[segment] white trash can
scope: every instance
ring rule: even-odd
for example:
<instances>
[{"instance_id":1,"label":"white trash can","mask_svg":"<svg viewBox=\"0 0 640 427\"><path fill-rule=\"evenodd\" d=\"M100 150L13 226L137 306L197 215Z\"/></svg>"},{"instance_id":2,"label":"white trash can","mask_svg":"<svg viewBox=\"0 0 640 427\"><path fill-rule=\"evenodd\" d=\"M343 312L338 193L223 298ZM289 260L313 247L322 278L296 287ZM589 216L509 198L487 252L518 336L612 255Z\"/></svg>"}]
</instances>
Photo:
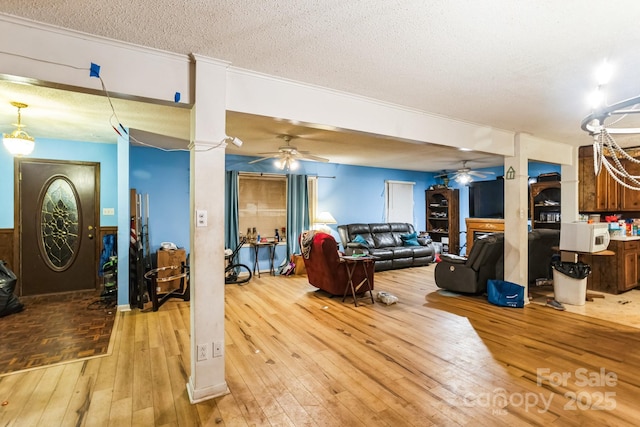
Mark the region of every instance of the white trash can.
<instances>
[{"instance_id":1,"label":"white trash can","mask_svg":"<svg viewBox=\"0 0 640 427\"><path fill-rule=\"evenodd\" d=\"M554 269L553 272L553 277L554 299L561 303L572 305L584 305L586 300L587 278L579 279L570 277Z\"/></svg>"}]
</instances>

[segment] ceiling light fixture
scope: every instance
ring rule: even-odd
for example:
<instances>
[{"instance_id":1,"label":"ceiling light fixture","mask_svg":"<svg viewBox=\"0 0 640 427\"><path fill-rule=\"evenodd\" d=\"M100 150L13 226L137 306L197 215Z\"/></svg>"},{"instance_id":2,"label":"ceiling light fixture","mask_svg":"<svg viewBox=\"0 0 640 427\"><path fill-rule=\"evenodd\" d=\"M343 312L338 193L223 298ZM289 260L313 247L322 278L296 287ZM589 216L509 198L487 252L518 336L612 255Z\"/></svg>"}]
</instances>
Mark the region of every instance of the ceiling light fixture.
<instances>
[{"instance_id":1,"label":"ceiling light fixture","mask_svg":"<svg viewBox=\"0 0 640 427\"><path fill-rule=\"evenodd\" d=\"M278 151L259 153L257 154L265 156L251 161L248 164L252 164L264 161L270 159L275 159L274 164L280 169L296 169L298 165L298 160L305 160L321 162L328 162L328 159L313 155L306 151L300 151L295 147L290 145L290 140L295 137L288 135L280 135L277 137L284 139L286 143L286 145L278 147Z\"/></svg>"},{"instance_id":2,"label":"ceiling light fixture","mask_svg":"<svg viewBox=\"0 0 640 427\"><path fill-rule=\"evenodd\" d=\"M10 104L18 109L18 118L17 123L12 124L17 128L9 134L3 134L3 143L6 149L13 155L18 156L29 155L33 150L35 145L34 138L29 136L22 128L24 127L21 122L21 116L20 109L29 107L27 104L16 102L12 102Z\"/></svg>"},{"instance_id":3,"label":"ceiling light fixture","mask_svg":"<svg viewBox=\"0 0 640 427\"><path fill-rule=\"evenodd\" d=\"M277 158L274 162L274 163L279 169L284 170L296 170L298 166L298 162L293 157L289 156L286 156L278 160Z\"/></svg>"},{"instance_id":4,"label":"ceiling light fixture","mask_svg":"<svg viewBox=\"0 0 640 427\"><path fill-rule=\"evenodd\" d=\"M623 127L618 124L630 114L640 114L640 109L636 109L640 104L640 95L611 105L607 105L602 88L606 83L611 73L610 67L605 63L606 70L598 73L598 83L597 92L601 93L602 97L600 105L593 107L593 112L581 121L581 128L593 137L594 172L597 176L603 167L616 182L629 189L640 191L640 175L631 175L619 160L624 158L628 163L640 164L640 161L632 156L616 142L612 135L617 134L640 134L640 127ZM608 123L608 118L616 117Z\"/></svg>"},{"instance_id":5,"label":"ceiling light fixture","mask_svg":"<svg viewBox=\"0 0 640 427\"><path fill-rule=\"evenodd\" d=\"M464 172L463 173L459 173L455 178L456 182L458 182L460 184L465 185L473 181L473 179L468 173Z\"/></svg>"}]
</instances>

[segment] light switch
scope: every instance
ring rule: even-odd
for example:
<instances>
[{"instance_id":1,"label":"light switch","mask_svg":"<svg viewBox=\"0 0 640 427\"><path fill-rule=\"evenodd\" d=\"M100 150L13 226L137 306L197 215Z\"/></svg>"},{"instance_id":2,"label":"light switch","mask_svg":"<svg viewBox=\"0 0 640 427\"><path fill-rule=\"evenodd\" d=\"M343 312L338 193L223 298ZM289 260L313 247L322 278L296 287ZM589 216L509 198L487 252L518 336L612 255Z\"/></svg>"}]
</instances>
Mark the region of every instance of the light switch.
<instances>
[{"instance_id":1,"label":"light switch","mask_svg":"<svg viewBox=\"0 0 640 427\"><path fill-rule=\"evenodd\" d=\"M196 210L196 226L199 227L206 227L207 225L207 211L205 210Z\"/></svg>"}]
</instances>

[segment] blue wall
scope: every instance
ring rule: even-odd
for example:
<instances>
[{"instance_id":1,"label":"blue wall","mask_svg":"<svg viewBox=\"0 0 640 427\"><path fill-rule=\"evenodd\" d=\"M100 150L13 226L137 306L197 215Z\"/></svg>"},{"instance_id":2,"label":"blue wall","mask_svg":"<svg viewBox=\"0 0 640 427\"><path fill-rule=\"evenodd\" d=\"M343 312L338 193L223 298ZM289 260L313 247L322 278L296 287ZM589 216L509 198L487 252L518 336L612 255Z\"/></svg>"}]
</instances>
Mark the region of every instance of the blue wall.
<instances>
[{"instance_id":1,"label":"blue wall","mask_svg":"<svg viewBox=\"0 0 640 427\"><path fill-rule=\"evenodd\" d=\"M179 247L186 248L189 252L190 238L190 198L189 194L190 178L190 153L186 151L177 151L169 152L158 149L132 146L130 150L129 165L129 185L142 195L143 203L146 199L145 195L149 194L149 234L150 248L152 253L157 250L162 242L173 242Z\"/></svg>"},{"instance_id":2,"label":"blue wall","mask_svg":"<svg viewBox=\"0 0 640 427\"><path fill-rule=\"evenodd\" d=\"M340 224L359 222L384 222L385 202L385 180L409 181L414 182L414 225L418 231L424 230L426 221L424 191L437 182L435 174L382 168L372 168L328 163L300 162L300 167L295 173L318 176L318 211L330 211ZM181 247L189 248L189 179L189 152L170 152L144 147L130 147L130 186L143 194L149 194L150 205L149 234L152 253L158 248L161 242L170 241ZM100 226L117 226L117 145L42 139L38 139L32 158L58 159L100 162L101 166L101 214ZM226 169L247 172L284 173L268 161L250 164L252 157L229 155L226 159ZM0 149L0 190L5 194L13 195L13 158ZM460 230L466 230L464 218L468 217L468 188L451 181L449 185L460 190ZM0 210L0 228L13 228L13 197L6 197L4 208ZM529 166L529 176L536 177L541 173L560 172L560 166L533 162ZM253 254L246 248L241 251L240 260L253 267ZM284 260L285 247L281 244L276 250L276 266ZM262 270L268 269L266 252L260 254L259 265ZM115 216L102 216L102 209L106 207L115 207ZM482 169L494 172L496 177L503 174L503 167ZM333 236L339 241L336 224L331 226Z\"/></svg>"},{"instance_id":3,"label":"blue wall","mask_svg":"<svg viewBox=\"0 0 640 427\"><path fill-rule=\"evenodd\" d=\"M340 241L337 231L337 225L360 222L365 223L385 222L385 181L390 180L415 182L414 191L414 225L418 231L424 230L426 222L425 213L425 190L435 182L434 173L428 173L391 169L363 167L329 163L307 162L299 162L299 168L291 173L318 176L318 212L330 211L339 224L329 225L336 240ZM258 172L278 174L286 173L275 167L271 161L265 161L252 164L248 164L254 157L227 155L226 160L226 169L244 172ZM240 259L249 266L253 266L254 256L247 250L241 250ZM285 253L284 247L280 246L276 252L276 265L283 261ZM259 264L261 269L269 268L265 259L260 255Z\"/></svg>"},{"instance_id":4,"label":"blue wall","mask_svg":"<svg viewBox=\"0 0 640 427\"><path fill-rule=\"evenodd\" d=\"M27 157L35 159L45 159L83 161L100 162L100 226L117 226L117 144L94 143L37 138L34 151ZM0 211L0 228L14 228L14 222L14 159L3 147L0 151L0 194L4 195L3 207ZM102 215L102 209L106 208L114 208L116 214L106 216Z\"/></svg>"}]
</instances>

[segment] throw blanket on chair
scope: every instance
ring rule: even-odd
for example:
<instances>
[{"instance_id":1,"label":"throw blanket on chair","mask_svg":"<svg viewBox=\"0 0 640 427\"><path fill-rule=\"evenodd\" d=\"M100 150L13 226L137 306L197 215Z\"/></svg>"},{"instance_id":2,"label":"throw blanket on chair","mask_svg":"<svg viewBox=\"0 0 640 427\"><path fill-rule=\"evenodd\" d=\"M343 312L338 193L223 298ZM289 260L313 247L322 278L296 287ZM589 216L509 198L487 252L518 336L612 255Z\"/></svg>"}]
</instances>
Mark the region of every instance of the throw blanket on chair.
<instances>
[{"instance_id":1,"label":"throw blanket on chair","mask_svg":"<svg viewBox=\"0 0 640 427\"><path fill-rule=\"evenodd\" d=\"M301 240L301 250L303 255L305 259L309 259L311 249L313 241L316 232L317 231L313 230L302 231Z\"/></svg>"}]
</instances>

